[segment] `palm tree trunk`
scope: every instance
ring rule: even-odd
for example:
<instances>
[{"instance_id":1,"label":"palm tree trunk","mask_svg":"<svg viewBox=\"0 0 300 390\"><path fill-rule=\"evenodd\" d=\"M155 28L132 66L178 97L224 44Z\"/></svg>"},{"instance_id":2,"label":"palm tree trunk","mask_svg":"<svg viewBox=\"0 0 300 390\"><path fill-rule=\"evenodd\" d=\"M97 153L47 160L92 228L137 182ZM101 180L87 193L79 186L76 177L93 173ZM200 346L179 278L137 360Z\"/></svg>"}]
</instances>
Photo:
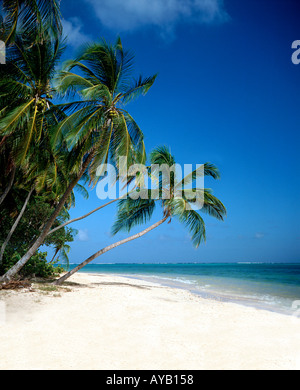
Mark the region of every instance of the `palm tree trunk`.
<instances>
[{"instance_id":1,"label":"palm tree trunk","mask_svg":"<svg viewBox=\"0 0 300 390\"><path fill-rule=\"evenodd\" d=\"M82 168L76 179L71 182L69 186L65 192L52 215L46 224L43 230L40 235L24 256L9 270L0 278L0 282L4 283L8 282L19 272L35 253L37 250L43 243L47 235L55 221L59 215L71 193L78 182L82 177L88 167L94 156L94 150L92 150L84 163L83 162Z\"/></svg>"},{"instance_id":2,"label":"palm tree trunk","mask_svg":"<svg viewBox=\"0 0 300 390\"><path fill-rule=\"evenodd\" d=\"M0 264L1 264L3 260L3 256L6 248L10 240L20 221L26 209L31 196L35 188L34 186L33 186L27 197L23 206L18 216L9 233L6 239L1 248L0 255Z\"/></svg>"},{"instance_id":3,"label":"palm tree trunk","mask_svg":"<svg viewBox=\"0 0 300 390\"><path fill-rule=\"evenodd\" d=\"M66 280L85 266L91 262L98 257L111 250L117 247L126 243L134 240L143 236L158 227L166 221L169 217L170 216L166 216L160 221L156 223L150 227L137 234L113 244L108 246L94 254L79 265L73 269L56 281L52 284L59 285L60 285Z\"/></svg>"},{"instance_id":4,"label":"palm tree trunk","mask_svg":"<svg viewBox=\"0 0 300 390\"><path fill-rule=\"evenodd\" d=\"M54 260L58 253L60 249L58 248L57 248L54 255L52 259L49 263L50 264L51 264L55 261Z\"/></svg>"},{"instance_id":5,"label":"palm tree trunk","mask_svg":"<svg viewBox=\"0 0 300 390\"><path fill-rule=\"evenodd\" d=\"M8 185L5 190L3 194L1 195L0 200L0 205L1 205L11 189L13 185L14 179L15 179L16 167L14 166L11 173L10 178Z\"/></svg>"},{"instance_id":6,"label":"palm tree trunk","mask_svg":"<svg viewBox=\"0 0 300 390\"><path fill-rule=\"evenodd\" d=\"M98 211L103 208L123 198L119 198L114 200L113 200L95 209L87 214L86 214L81 217L74 219L68 221L53 229L48 232L47 236L52 234L53 233L70 224L84 219Z\"/></svg>"}]
</instances>

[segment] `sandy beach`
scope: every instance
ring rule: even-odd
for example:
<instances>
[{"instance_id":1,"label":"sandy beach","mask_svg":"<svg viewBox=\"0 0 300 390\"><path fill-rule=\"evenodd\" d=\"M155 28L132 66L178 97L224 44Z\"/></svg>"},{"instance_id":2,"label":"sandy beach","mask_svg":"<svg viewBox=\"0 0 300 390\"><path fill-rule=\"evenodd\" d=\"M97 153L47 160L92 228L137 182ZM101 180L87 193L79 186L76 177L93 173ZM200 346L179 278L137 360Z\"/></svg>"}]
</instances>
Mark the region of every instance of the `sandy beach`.
<instances>
[{"instance_id":1,"label":"sandy beach","mask_svg":"<svg viewBox=\"0 0 300 390\"><path fill-rule=\"evenodd\" d=\"M201 298L186 291L162 286L144 281L109 275L75 274L64 287L56 289L41 285L33 285L31 291L27 289L19 291L0 291L0 369L48 369L66 369L70 370L87 369L111 370L124 369L170 370L209 369L235 370L246 369L253 370L300 369L300 319L293 317L247 307L231 303L224 303Z\"/></svg>"}]
</instances>

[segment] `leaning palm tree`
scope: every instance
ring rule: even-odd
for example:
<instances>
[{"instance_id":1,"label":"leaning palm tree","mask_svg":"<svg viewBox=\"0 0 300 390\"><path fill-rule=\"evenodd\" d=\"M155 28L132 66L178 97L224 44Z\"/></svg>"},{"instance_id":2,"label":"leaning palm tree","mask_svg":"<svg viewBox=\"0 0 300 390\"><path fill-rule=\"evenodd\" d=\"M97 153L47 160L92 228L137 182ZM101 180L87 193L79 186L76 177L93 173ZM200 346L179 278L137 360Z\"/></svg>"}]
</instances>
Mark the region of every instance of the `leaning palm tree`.
<instances>
[{"instance_id":1,"label":"leaning palm tree","mask_svg":"<svg viewBox=\"0 0 300 390\"><path fill-rule=\"evenodd\" d=\"M62 231L62 230L54 235L52 235L51 239L45 242L46 245L51 244L49 245L54 247L54 254L50 262L49 263L51 264L56 263L60 260L64 265L69 266L69 259L68 255L71 249L71 245L66 244L74 241L74 234L78 234L76 230L67 228Z\"/></svg>"},{"instance_id":2,"label":"leaning palm tree","mask_svg":"<svg viewBox=\"0 0 300 390\"><path fill-rule=\"evenodd\" d=\"M69 265L69 259L68 255L71 249L70 245L66 244L62 244L64 245L54 247L56 248L52 259L49 263L49 264L53 264L54 262L63 261L68 267ZM58 259L56 260L57 255L59 255Z\"/></svg>"},{"instance_id":3,"label":"leaning palm tree","mask_svg":"<svg viewBox=\"0 0 300 390\"><path fill-rule=\"evenodd\" d=\"M143 224L150 220L157 204L160 203L162 210L162 219L144 230L125 239L108 246L95 253L79 265L64 275L54 283L59 285L92 261L107 252L119 246L134 240L143 236L155 229L167 221L171 222L173 218L177 220L188 228L194 246L198 248L200 244L206 240L206 235L205 222L197 209L201 207L201 212L209 215L222 221L226 215L226 209L222 202L214 196L210 189L199 188L195 187L195 181L200 175L209 176L215 179L219 179L220 175L218 170L214 165L207 163L199 167L183 179L178 179L175 172L167 178L165 175L155 174L159 166L166 165L171 168L175 165L175 160L167 147L159 147L154 150L150 156L151 163L154 168L152 173L156 178L159 184L158 192L156 192L155 197L151 198L151 190L139 188L140 197L136 199L129 197L120 201L116 221L112 230L114 235L121 231L130 232L132 228L138 225ZM183 185L187 185L192 183L192 188L188 189L183 189Z\"/></svg>"},{"instance_id":4,"label":"leaning palm tree","mask_svg":"<svg viewBox=\"0 0 300 390\"><path fill-rule=\"evenodd\" d=\"M117 165L119 156L127 157L129 163L134 160L136 153L142 154L144 150L143 134L131 115L121 107L141 94L146 94L155 81L156 76L145 78L140 77L136 82L131 77L133 56L124 51L119 38L114 46L104 42L87 47L80 57L74 62L69 63L67 69L59 76L57 89L64 93L74 93L80 96L79 101L61 105L58 110L64 110L69 116L61 120L52 133L52 144L59 154L62 147L69 151L65 160L65 165L72 178L65 192L61 197L52 215L44 227L40 235L25 255L4 275L0 278L0 282L10 281L29 260L43 242L74 188L87 171L93 183L97 183L97 169L100 164L110 161ZM19 108L20 114L28 108L24 106ZM11 120L5 118L7 124ZM79 74L72 73L77 70Z\"/></svg>"}]
</instances>

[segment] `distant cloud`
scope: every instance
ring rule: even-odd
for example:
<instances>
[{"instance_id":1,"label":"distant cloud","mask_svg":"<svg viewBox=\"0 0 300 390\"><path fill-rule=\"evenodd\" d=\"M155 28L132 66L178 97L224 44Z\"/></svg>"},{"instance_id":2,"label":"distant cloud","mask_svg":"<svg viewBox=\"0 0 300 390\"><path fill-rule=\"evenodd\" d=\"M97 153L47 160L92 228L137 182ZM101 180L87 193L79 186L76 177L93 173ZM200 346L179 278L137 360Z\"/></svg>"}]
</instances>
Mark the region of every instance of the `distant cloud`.
<instances>
[{"instance_id":1,"label":"distant cloud","mask_svg":"<svg viewBox=\"0 0 300 390\"><path fill-rule=\"evenodd\" d=\"M63 19L63 31L64 35L67 39L68 44L76 48L89 41L90 37L83 32L83 28L84 28L83 24L79 18L75 17L68 19Z\"/></svg>"},{"instance_id":2,"label":"distant cloud","mask_svg":"<svg viewBox=\"0 0 300 390\"><path fill-rule=\"evenodd\" d=\"M160 241L167 241L171 240L171 236L170 236L166 234L160 234L158 238Z\"/></svg>"},{"instance_id":3,"label":"distant cloud","mask_svg":"<svg viewBox=\"0 0 300 390\"><path fill-rule=\"evenodd\" d=\"M172 33L176 26L181 23L196 23L200 24L221 23L229 20L229 16L225 10L223 0L125 0L85 0L93 6L96 14L104 26L118 32L138 30L142 27L149 26L159 27L163 33Z\"/></svg>"},{"instance_id":4,"label":"distant cloud","mask_svg":"<svg viewBox=\"0 0 300 390\"><path fill-rule=\"evenodd\" d=\"M77 236L77 240L82 242L86 242L90 240L89 239L88 230L86 229L84 230L79 230Z\"/></svg>"},{"instance_id":5,"label":"distant cloud","mask_svg":"<svg viewBox=\"0 0 300 390\"><path fill-rule=\"evenodd\" d=\"M254 234L256 235L254 236L256 240L257 239L261 239L265 237L265 234L263 233L258 232Z\"/></svg>"}]
</instances>

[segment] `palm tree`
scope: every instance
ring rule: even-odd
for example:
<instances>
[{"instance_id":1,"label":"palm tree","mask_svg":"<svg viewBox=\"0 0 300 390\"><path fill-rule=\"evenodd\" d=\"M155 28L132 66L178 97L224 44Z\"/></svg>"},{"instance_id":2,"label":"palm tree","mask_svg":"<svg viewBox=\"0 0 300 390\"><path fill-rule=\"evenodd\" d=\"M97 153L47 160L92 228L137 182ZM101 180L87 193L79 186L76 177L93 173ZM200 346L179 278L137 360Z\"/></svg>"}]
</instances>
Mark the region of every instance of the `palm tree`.
<instances>
[{"instance_id":1,"label":"palm tree","mask_svg":"<svg viewBox=\"0 0 300 390\"><path fill-rule=\"evenodd\" d=\"M60 39L51 39L45 30L43 35L40 40L29 47L26 38L21 35L16 36L14 45L9 48L7 52L7 62L5 66L0 67L0 100L2 98L0 122L0 135L7 138L7 143L11 135L14 139L13 145L15 152L15 158L17 165L21 165L24 161L31 146L38 143L42 144L43 133L48 133L49 122L57 120L53 106L52 100L54 91L52 84L58 62L63 52L64 48ZM52 118L49 117L52 112Z\"/></svg>"},{"instance_id":2,"label":"palm tree","mask_svg":"<svg viewBox=\"0 0 300 390\"><path fill-rule=\"evenodd\" d=\"M49 264L53 264L55 260L57 261L62 260L68 267L69 265L69 259L68 255L71 249L70 245L64 243L64 244L55 248L55 252L53 257ZM58 254L59 256L58 260L56 260L56 257Z\"/></svg>"},{"instance_id":3,"label":"palm tree","mask_svg":"<svg viewBox=\"0 0 300 390\"><path fill-rule=\"evenodd\" d=\"M119 156L126 156L128 160L128 167L132 164L137 154L145 154L142 131L128 111L124 110L124 106L142 94L146 94L156 79L156 75L144 78L140 76L137 80L132 80L133 60L133 55L124 50L120 38L113 46L104 41L87 46L79 57L74 61L68 61L58 80L57 90L63 95L78 97L78 101L58 106L69 115L58 125L56 134L53 138L54 144L60 147L60 140L66 142L69 149L76 150L75 155L89 153L92 146L98 150L89 169L89 173L92 181L95 185L97 179L96 172L99 166L108 162L109 160L117 165ZM72 168L76 169L76 160L71 160Z\"/></svg>"},{"instance_id":4,"label":"palm tree","mask_svg":"<svg viewBox=\"0 0 300 390\"><path fill-rule=\"evenodd\" d=\"M61 261L67 266L69 266L69 259L68 255L71 249L70 245L67 244L67 242L73 242L74 238L73 237L75 233L78 233L73 229L64 229L63 231L61 230L53 236L51 238L49 241L49 245L54 246L54 254L50 262L51 265L55 262ZM56 258L58 254L59 255L57 260ZM46 241L46 246L47 244L47 239Z\"/></svg>"},{"instance_id":5,"label":"palm tree","mask_svg":"<svg viewBox=\"0 0 300 390\"><path fill-rule=\"evenodd\" d=\"M53 91L51 82L55 74L55 68L63 49L59 38L53 40L45 30L42 37L39 33L39 40L28 46L27 39L19 35L15 37L14 45L10 46L8 50L7 64L0 68L0 99L1 105L0 132L1 142L0 146L1 160L3 160L4 173L11 171L9 181L0 199L0 204L4 202L12 187L24 188L35 189L38 194L44 191L44 195L48 194L49 199L64 193L69 179L63 169L63 151L58 155L54 155L50 142L51 128L53 128L53 123L57 124L59 119L63 114L57 111L51 100ZM23 207L2 246L0 260L1 261L6 247L23 214L28 203L26 199ZM8 204L4 203L5 209Z\"/></svg>"},{"instance_id":6,"label":"palm tree","mask_svg":"<svg viewBox=\"0 0 300 390\"><path fill-rule=\"evenodd\" d=\"M18 27L26 32L27 36L34 29L43 27L47 30L52 32L56 36L61 34L62 30L61 18L59 2L58 0L0 0L0 39L6 43L10 43L13 42Z\"/></svg>"},{"instance_id":7,"label":"palm tree","mask_svg":"<svg viewBox=\"0 0 300 390\"><path fill-rule=\"evenodd\" d=\"M74 188L87 171L94 184L97 180L96 172L99 165L110 160L118 165L118 156L127 156L129 163L135 159L136 151L141 154L144 150L143 134L131 115L119 106L132 100L141 94L146 94L155 81L156 76L145 78L141 77L136 81L129 84L129 77L131 73L133 56L124 51L119 38L115 45L109 45L104 42L87 47L83 53L77 60L68 64L68 68L60 75L58 82L58 89L63 93L75 93L80 95L81 100L68 104L60 105L59 110L64 110L69 116L61 120L52 136L52 144L59 154L62 147L69 151L64 162L66 171L70 173L72 179L65 192L60 198L52 215L44 227L39 237L27 252L5 275L0 278L0 282L10 281L29 260L43 242ZM5 129L9 131L7 125L15 123L17 116L22 117L23 112L27 110L29 105L35 107L34 102L30 100L13 112L9 118L4 117ZM57 107L50 107L49 113L56 112ZM76 68L83 75L70 72ZM32 128L33 119L30 123Z\"/></svg>"},{"instance_id":8,"label":"palm tree","mask_svg":"<svg viewBox=\"0 0 300 390\"><path fill-rule=\"evenodd\" d=\"M51 39L45 30L43 36L29 47L26 39L19 35L16 36L14 45L9 47L7 64L0 69L1 74L0 85L1 90L0 97L1 104L0 133L2 137L0 148L1 157L4 167L7 166L11 173L8 186L4 188L4 192L0 198L2 204L14 184L14 188L22 188L26 187L33 188L39 193L43 192L50 199L65 191L69 179L63 171L62 156L54 155L50 145L50 135L53 122L57 125L59 117L51 100L53 91L51 81L55 73L55 68L63 49L61 45L60 39ZM2 246L0 260L1 261L6 247L13 233L17 227L24 213L29 200L27 197L25 202L7 237ZM32 194L33 190L28 193Z\"/></svg>"},{"instance_id":9,"label":"palm tree","mask_svg":"<svg viewBox=\"0 0 300 390\"><path fill-rule=\"evenodd\" d=\"M157 175L159 183L159 196L151 199L151 190L140 188L140 195L142 196L135 200L130 197L120 200L116 221L113 227L113 233L114 235L123 230L129 232L137 225L143 224L150 220L158 202L161 204L163 214L162 219L143 231L123 240L108 246L100 250L76 267L53 283L58 285L63 283L68 278L98 257L111 250L119 246L141 237L158 227L167 221L171 222L173 218L177 219L188 228L194 246L198 248L201 243L206 240L206 232L205 223L201 215L195 208L201 203L201 211L222 221L226 215L226 209L222 202L213 195L209 189L198 188L194 186L195 179L202 175L211 177L218 180L220 176L218 169L214 165L207 163L197 169L183 179L177 180L176 172L167 179ZM175 160L167 147L158 147L151 153L150 158L152 166L158 167L164 164L170 167L174 166ZM192 189L182 189L183 185L194 184ZM196 194L201 195L197 197L190 196ZM168 197L164 196L169 193Z\"/></svg>"},{"instance_id":10,"label":"palm tree","mask_svg":"<svg viewBox=\"0 0 300 390\"><path fill-rule=\"evenodd\" d=\"M33 159L35 162L36 170L40 172L50 165L55 171L57 167L57 159L51 150L50 141L50 129L60 118L51 100L53 92L51 81L55 74L55 69L63 50L60 39L50 39L46 31L40 41L29 46L23 36L17 35L13 46L9 47L7 53L7 64L0 67L0 153L5 156L7 173L11 172L8 184L3 190L1 198L2 203L12 187L16 174L16 170L21 169L28 177L28 165L33 166Z\"/></svg>"}]
</instances>

